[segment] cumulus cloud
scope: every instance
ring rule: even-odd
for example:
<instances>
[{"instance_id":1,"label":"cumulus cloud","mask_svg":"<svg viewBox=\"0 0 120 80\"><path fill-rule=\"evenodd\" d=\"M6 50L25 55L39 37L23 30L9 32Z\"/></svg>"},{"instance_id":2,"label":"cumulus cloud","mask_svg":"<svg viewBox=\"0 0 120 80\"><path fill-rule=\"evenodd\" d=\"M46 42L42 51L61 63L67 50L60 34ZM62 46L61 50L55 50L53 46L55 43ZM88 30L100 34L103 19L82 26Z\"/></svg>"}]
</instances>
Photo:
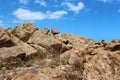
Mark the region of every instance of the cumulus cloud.
<instances>
[{"instance_id":1,"label":"cumulus cloud","mask_svg":"<svg viewBox=\"0 0 120 80\"><path fill-rule=\"evenodd\" d=\"M26 5L29 1L30 0L19 0L19 2Z\"/></svg>"},{"instance_id":2,"label":"cumulus cloud","mask_svg":"<svg viewBox=\"0 0 120 80\"><path fill-rule=\"evenodd\" d=\"M14 14L18 19L23 20L42 20L46 17L44 13L40 12L33 12L29 10L20 8L18 9L17 10L13 12L13 16Z\"/></svg>"},{"instance_id":3,"label":"cumulus cloud","mask_svg":"<svg viewBox=\"0 0 120 80\"><path fill-rule=\"evenodd\" d=\"M63 6L67 6L68 10L74 11L75 13L79 13L84 7L84 3L83 2L79 2L77 3L79 4L75 5L69 2L63 2L62 4Z\"/></svg>"},{"instance_id":4,"label":"cumulus cloud","mask_svg":"<svg viewBox=\"0 0 120 80\"><path fill-rule=\"evenodd\" d=\"M42 6L46 7L47 6L47 2L44 0L35 0L35 3L37 3L41 5Z\"/></svg>"},{"instance_id":5,"label":"cumulus cloud","mask_svg":"<svg viewBox=\"0 0 120 80\"><path fill-rule=\"evenodd\" d=\"M48 11L45 13L38 11L39 12L34 12L27 9L19 8L17 10L13 12L13 15L17 18L21 20L38 20L51 19L58 19L62 17L67 14L67 11L62 10L53 12Z\"/></svg>"}]
</instances>

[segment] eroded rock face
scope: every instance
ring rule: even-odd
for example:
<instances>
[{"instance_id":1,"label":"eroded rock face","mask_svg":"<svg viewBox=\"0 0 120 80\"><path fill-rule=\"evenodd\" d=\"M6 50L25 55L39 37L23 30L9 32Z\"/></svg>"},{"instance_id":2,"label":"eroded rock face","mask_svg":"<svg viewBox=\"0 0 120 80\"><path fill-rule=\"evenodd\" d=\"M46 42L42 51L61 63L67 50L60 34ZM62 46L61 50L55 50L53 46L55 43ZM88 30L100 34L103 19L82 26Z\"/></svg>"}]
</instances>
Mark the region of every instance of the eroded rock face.
<instances>
[{"instance_id":1,"label":"eroded rock face","mask_svg":"<svg viewBox=\"0 0 120 80\"><path fill-rule=\"evenodd\" d=\"M53 34L49 33L47 35L43 33L43 31L38 30L36 31L35 31L33 35L29 38L28 43L31 44L36 44L45 48L51 53L56 54L60 54L58 53L64 52L72 48L72 46L64 44L64 43L55 38L55 36Z\"/></svg>"},{"instance_id":2,"label":"eroded rock face","mask_svg":"<svg viewBox=\"0 0 120 80\"><path fill-rule=\"evenodd\" d=\"M27 56L31 56L32 54L36 54L37 52L34 48L29 45L30 44L25 43L18 38L11 34L12 38L12 39L17 46L21 46L21 48L25 51L26 55Z\"/></svg>"},{"instance_id":3,"label":"eroded rock face","mask_svg":"<svg viewBox=\"0 0 120 80\"><path fill-rule=\"evenodd\" d=\"M25 53L22 49L22 48L18 46L13 46L15 47L4 48L6 47L0 48L0 62L7 61L9 61L11 59L18 58L22 59L25 58L26 54Z\"/></svg>"},{"instance_id":4,"label":"eroded rock face","mask_svg":"<svg viewBox=\"0 0 120 80\"><path fill-rule=\"evenodd\" d=\"M61 77L64 72L62 70L58 69L54 69L47 67L46 68L33 70L25 72L21 74L14 77L13 76L13 80L56 80L57 77L58 79L60 75Z\"/></svg>"},{"instance_id":5,"label":"eroded rock face","mask_svg":"<svg viewBox=\"0 0 120 80\"><path fill-rule=\"evenodd\" d=\"M15 54L19 53L17 54L22 53L24 53L26 57L27 56L30 56L37 53L37 50L36 50L32 47L26 43L25 43L18 38L13 35L7 31L2 29L0 29L0 49L1 53L0 53L2 56L5 55L4 58L7 58L7 55L9 55L9 57L13 57L12 56L13 53L14 57L17 57L17 55ZM21 50L21 52L18 51ZM19 46L19 50L18 48Z\"/></svg>"},{"instance_id":6,"label":"eroded rock face","mask_svg":"<svg viewBox=\"0 0 120 80\"><path fill-rule=\"evenodd\" d=\"M1 68L0 75L0 80L52 80L120 80L120 41L118 40L113 40L112 42L108 42L104 40L100 42L96 42L90 39L73 35L74 34L59 34L59 31L54 29L50 33L50 30L46 28L42 30L38 30L32 23L28 23L14 29L7 29L9 30L0 29L0 70ZM12 68L8 68L14 65L12 64L15 64L17 60L21 62L17 63L21 65L21 66L15 65L13 66L18 66L11 69ZM5 64L7 64L7 67L9 70L4 69L6 68Z\"/></svg>"},{"instance_id":7,"label":"eroded rock face","mask_svg":"<svg viewBox=\"0 0 120 80\"><path fill-rule=\"evenodd\" d=\"M90 43L94 43L94 41L83 37L78 36L71 34L59 34L55 35L56 38L61 41L65 43L67 42L68 43L74 43L72 44L79 43L85 43L89 44Z\"/></svg>"},{"instance_id":8,"label":"eroded rock face","mask_svg":"<svg viewBox=\"0 0 120 80\"><path fill-rule=\"evenodd\" d=\"M13 42L9 33L2 29L0 29L0 48L3 47L8 47L15 46L15 43Z\"/></svg>"},{"instance_id":9,"label":"eroded rock face","mask_svg":"<svg viewBox=\"0 0 120 80\"><path fill-rule=\"evenodd\" d=\"M59 53L60 50L62 46L62 43L53 37L54 36L48 35L44 35L41 31L37 30L30 38L28 41L29 44L36 44L41 46L45 48L51 52L52 54L52 52L55 53Z\"/></svg>"},{"instance_id":10,"label":"eroded rock face","mask_svg":"<svg viewBox=\"0 0 120 80\"><path fill-rule=\"evenodd\" d=\"M119 64L120 60L117 58L120 57L119 52L109 52L104 50L100 50L96 55L92 56L90 60L86 63L84 65L84 70L83 75L86 76L86 80L95 80L93 79L102 80L100 79L105 80L110 80L108 79L113 80L118 80L120 79L119 75L120 77L120 62Z\"/></svg>"},{"instance_id":11,"label":"eroded rock face","mask_svg":"<svg viewBox=\"0 0 120 80\"><path fill-rule=\"evenodd\" d=\"M105 48L111 51L116 51L120 50L120 43L109 43L108 46L107 44Z\"/></svg>"},{"instance_id":12,"label":"eroded rock face","mask_svg":"<svg viewBox=\"0 0 120 80\"><path fill-rule=\"evenodd\" d=\"M17 27L12 30L12 34L14 35L23 41L27 41L29 38L38 28L31 23L26 23L28 24L24 24L18 27Z\"/></svg>"}]
</instances>

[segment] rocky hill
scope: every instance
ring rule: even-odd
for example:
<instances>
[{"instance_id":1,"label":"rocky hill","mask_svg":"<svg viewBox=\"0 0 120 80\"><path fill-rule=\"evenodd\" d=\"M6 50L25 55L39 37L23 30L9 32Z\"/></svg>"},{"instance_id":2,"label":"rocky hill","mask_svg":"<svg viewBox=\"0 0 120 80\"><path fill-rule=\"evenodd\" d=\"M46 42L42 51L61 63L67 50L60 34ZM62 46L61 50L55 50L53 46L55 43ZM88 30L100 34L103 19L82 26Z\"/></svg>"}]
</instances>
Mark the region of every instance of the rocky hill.
<instances>
[{"instance_id":1,"label":"rocky hill","mask_svg":"<svg viewBox=\"0 0 120 80\"><path fill-rule=\"evenodd\" d=\"M12 28L6 29L0 29L0 80L120 80L120 40L114 40L110 42L105 41L103 40L100 42L93 41L93 40L71 34L60 34L59 31L53 28L51 30L46 28L42 30L38 29L36 26L31 23L27 23L16 27L17 28L10 29Z\"/></svg>"}]
</instances>

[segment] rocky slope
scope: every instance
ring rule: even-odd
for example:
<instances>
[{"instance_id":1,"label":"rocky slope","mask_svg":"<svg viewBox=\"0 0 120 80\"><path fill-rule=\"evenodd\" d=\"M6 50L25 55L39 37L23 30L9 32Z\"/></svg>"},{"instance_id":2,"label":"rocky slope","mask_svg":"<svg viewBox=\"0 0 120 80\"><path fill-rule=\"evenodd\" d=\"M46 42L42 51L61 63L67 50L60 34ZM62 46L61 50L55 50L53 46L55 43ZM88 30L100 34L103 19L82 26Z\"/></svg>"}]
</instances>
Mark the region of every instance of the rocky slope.
<instances>
[{"instance_id":1,"label":"rocky slope","mask_svg":"<svg viewBox=\"0 0 120 80\"><path fill-rule=\"evenodd\" d=\"M13 29L0 29L0 80L120 80L120 41L118 40L113 40L112 42L108 42L104 41L98 42L93 41L93 40L71 34L59 34L59 31L55 29L50 30L46 28L42 30L39 30L36 26L31 23L27 23L17 27Z\"/></svg>"}]
</instances>

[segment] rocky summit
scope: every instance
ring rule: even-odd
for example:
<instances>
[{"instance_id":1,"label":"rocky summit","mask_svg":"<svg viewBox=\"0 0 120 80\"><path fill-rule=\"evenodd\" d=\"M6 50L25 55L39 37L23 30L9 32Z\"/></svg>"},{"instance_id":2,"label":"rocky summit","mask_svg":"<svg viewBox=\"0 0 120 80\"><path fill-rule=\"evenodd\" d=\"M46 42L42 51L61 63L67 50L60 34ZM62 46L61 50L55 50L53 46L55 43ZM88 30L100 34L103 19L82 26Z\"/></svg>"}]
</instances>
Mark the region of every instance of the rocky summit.
<instances>
[{"instance_id":1,"label":"rocky summit","mask_svg":"<svg viewBox=\"0 0 120 80\"><path fill-rule=\"evenodd\" d=\"M60 34L60 32L56 29L55 28L51 29L44 28L43 30L38 29L35 25L31 23L21 25L14 28L4 29L0 28L0 80L120 80L120 40L114 40L110 42L103 40L100 42L93 41L92 39L89 39L71 34Z\"/></svg>"}]
</instances>

